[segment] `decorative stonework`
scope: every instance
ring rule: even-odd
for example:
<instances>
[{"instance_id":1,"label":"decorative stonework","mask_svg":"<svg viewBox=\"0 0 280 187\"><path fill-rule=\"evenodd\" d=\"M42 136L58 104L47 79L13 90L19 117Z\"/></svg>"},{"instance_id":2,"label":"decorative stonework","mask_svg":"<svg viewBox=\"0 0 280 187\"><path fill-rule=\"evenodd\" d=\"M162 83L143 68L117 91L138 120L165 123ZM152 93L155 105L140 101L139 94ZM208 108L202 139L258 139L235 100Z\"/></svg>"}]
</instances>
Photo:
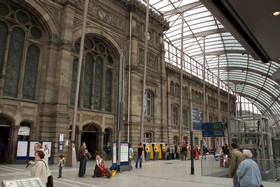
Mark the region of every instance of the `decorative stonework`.
<instances>
[{"instance_id":1,"label":"decorative stonework","mask_svg":"<svg viewBox=\"0 0 280 187\"><path fill-rule=\"evenodd\" d=\"M22 107L22 114L26 115L30 115L28 116L33 115L34 115L35 111L35 108L27 107Z\"/></svg>"},{"instance_id":2,"label":"decorative stonework","mask_svg":"<svg viewBox=\"0 0 280 187\"><path fill-rule=\"evenodd\" d=\"M15 115L16 114L17 106L13 105L5 105L5 110L14 114Z\"/></svg>"},{"instance_id":3,"label":"decorative stonework","mask_svg":"<svg viewBox=\"0 0 280 187\"><path fill-rule=\"evenodd\" d=\"M113 125L114 123L113 124L113 119L111 118L106 117L105 120L105 125Z\"/></svg>"},{"instance_id":4,"label":"decorative stonework","mask_svg":"<svg viewBox=\"0 0 280 187\"><path fill-rule=\"evenodd\" d=\"M159 63L158 60L159 62L158 58L159 60L158 56L155 55L149 52L147 54L147 66L151 68L153 70L154 70L158 71L159 69ZM139 48L139 63L144 64L144 49Z\"/></svg>"},{"instance_id":5,"label":"decorative stonework","mask_svg":"<svg viewBox=\"0 0 280 187\"><path fill-rule=\"evenodd\" d=\"M99 114L94 115L84 114L83 117L83 121L92 120L90 121L95 122L99 124L102 124L102 115L97 115Z\"/></svg>"}]
</instances>

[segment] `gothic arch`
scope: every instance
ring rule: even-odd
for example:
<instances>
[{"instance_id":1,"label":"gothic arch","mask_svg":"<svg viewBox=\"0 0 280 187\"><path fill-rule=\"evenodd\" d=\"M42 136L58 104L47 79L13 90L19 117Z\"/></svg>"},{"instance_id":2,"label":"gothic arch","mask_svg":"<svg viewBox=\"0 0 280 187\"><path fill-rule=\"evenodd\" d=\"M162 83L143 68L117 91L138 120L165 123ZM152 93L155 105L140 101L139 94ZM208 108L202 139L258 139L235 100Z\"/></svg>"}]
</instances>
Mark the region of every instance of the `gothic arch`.
<instances>
[{"instance_id":1,"label":"gothic arch","mask_svg":"<svg viewBox=\"0 0 280 187\"><path fill-rule=\"evenodd\" d=\"M49 37L49 38L56 37L57 37L57 40L59 36L58 27L59 29L58 23L52 15L53 15L52 13L43 8L42 3L37 3L37 1L23 1L26 3L22 3L22 1L19 2L21 2L20 5L21 6L25 7L30 14L32 11L32 14L37 16L40 19L37 19L47 31L46 35L47 33Z\"/></svg>"},{"instance_id":2,"label":"gothic arch","mask_svg":"<svg viewBox=\"0 0 280 187\"><path fill-rule=\"evenodd\" d=\"M105 41L104 42L108 44L110 47L111 45L113 49L118 50L115 52L119 53L117 54L119 57L119 54L123 53L122 50L121 44L110 34L104 30L102 30L98 28L90 26L88 26L85 32L85 35L89 34L93 34L97 37L105 39ZM73 34L73 42L77 41L81 36L81 31L82 31L80 26L76 28L75 27ZM124 54L125 56L125 53Z\"/></svg>"}]
</instances>

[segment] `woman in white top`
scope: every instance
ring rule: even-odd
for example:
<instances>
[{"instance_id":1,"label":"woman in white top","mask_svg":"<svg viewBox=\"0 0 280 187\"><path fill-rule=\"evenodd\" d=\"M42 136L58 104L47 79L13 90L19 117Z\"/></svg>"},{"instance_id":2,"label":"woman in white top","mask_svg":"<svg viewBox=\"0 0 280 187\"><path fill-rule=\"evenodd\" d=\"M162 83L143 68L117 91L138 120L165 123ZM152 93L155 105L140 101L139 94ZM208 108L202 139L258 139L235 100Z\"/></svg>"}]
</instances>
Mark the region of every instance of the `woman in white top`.
<instances>
[{"instance_id":1,"label":"woman in white top","mask_svg":"<svg viewBox=\"0 0 280 187\"><path fill-rule=\"evenodd\" d=\"M43 151L36 151L35 154L35 162L33 162L31 170L31 177L39 177L45 185L47 182L47 166L43 159L45 155Z\"/></svg>"}]
</instances>

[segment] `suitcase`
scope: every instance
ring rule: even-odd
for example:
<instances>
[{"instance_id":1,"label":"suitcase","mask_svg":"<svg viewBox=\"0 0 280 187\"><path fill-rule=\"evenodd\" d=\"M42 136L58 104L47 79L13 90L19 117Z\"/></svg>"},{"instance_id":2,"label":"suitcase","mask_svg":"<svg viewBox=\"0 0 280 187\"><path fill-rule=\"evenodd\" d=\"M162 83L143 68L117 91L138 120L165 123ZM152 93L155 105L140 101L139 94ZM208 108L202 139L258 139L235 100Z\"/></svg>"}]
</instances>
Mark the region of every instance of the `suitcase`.
<instances>
[{"instance_id":1,"label":"suitcase","mask_svg":"<svg viewBox=\"0 0 280 187\"><path fill-rule=\"evenodd\" d=\"M105 167L103 171L104 171L104 174L108 177L106 178L110 178L112 175L112 174L111 170L107 167Z\"/></svg>"}]
</instances>

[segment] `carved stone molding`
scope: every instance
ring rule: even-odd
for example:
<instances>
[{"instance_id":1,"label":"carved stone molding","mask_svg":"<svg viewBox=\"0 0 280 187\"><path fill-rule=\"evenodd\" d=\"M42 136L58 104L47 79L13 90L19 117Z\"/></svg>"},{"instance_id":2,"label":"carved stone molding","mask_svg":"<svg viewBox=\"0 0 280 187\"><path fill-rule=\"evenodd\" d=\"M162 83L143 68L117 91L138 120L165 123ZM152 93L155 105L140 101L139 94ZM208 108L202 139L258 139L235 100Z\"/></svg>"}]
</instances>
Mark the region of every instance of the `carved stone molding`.
<instances>
[{"instance_id":1,"label":"carved stone molding","mask_svg":"<svg viewBox=\"0 0 280 187\"><path fill-rule=\"evenodd\" d=\"M159 59L157 55L156 57L156 55L149 52L147 54L147 66L153 70L159 71ZM144 49L140 48L139 49L139 63L144 64Z\"/></svg>"}]
</instances>

